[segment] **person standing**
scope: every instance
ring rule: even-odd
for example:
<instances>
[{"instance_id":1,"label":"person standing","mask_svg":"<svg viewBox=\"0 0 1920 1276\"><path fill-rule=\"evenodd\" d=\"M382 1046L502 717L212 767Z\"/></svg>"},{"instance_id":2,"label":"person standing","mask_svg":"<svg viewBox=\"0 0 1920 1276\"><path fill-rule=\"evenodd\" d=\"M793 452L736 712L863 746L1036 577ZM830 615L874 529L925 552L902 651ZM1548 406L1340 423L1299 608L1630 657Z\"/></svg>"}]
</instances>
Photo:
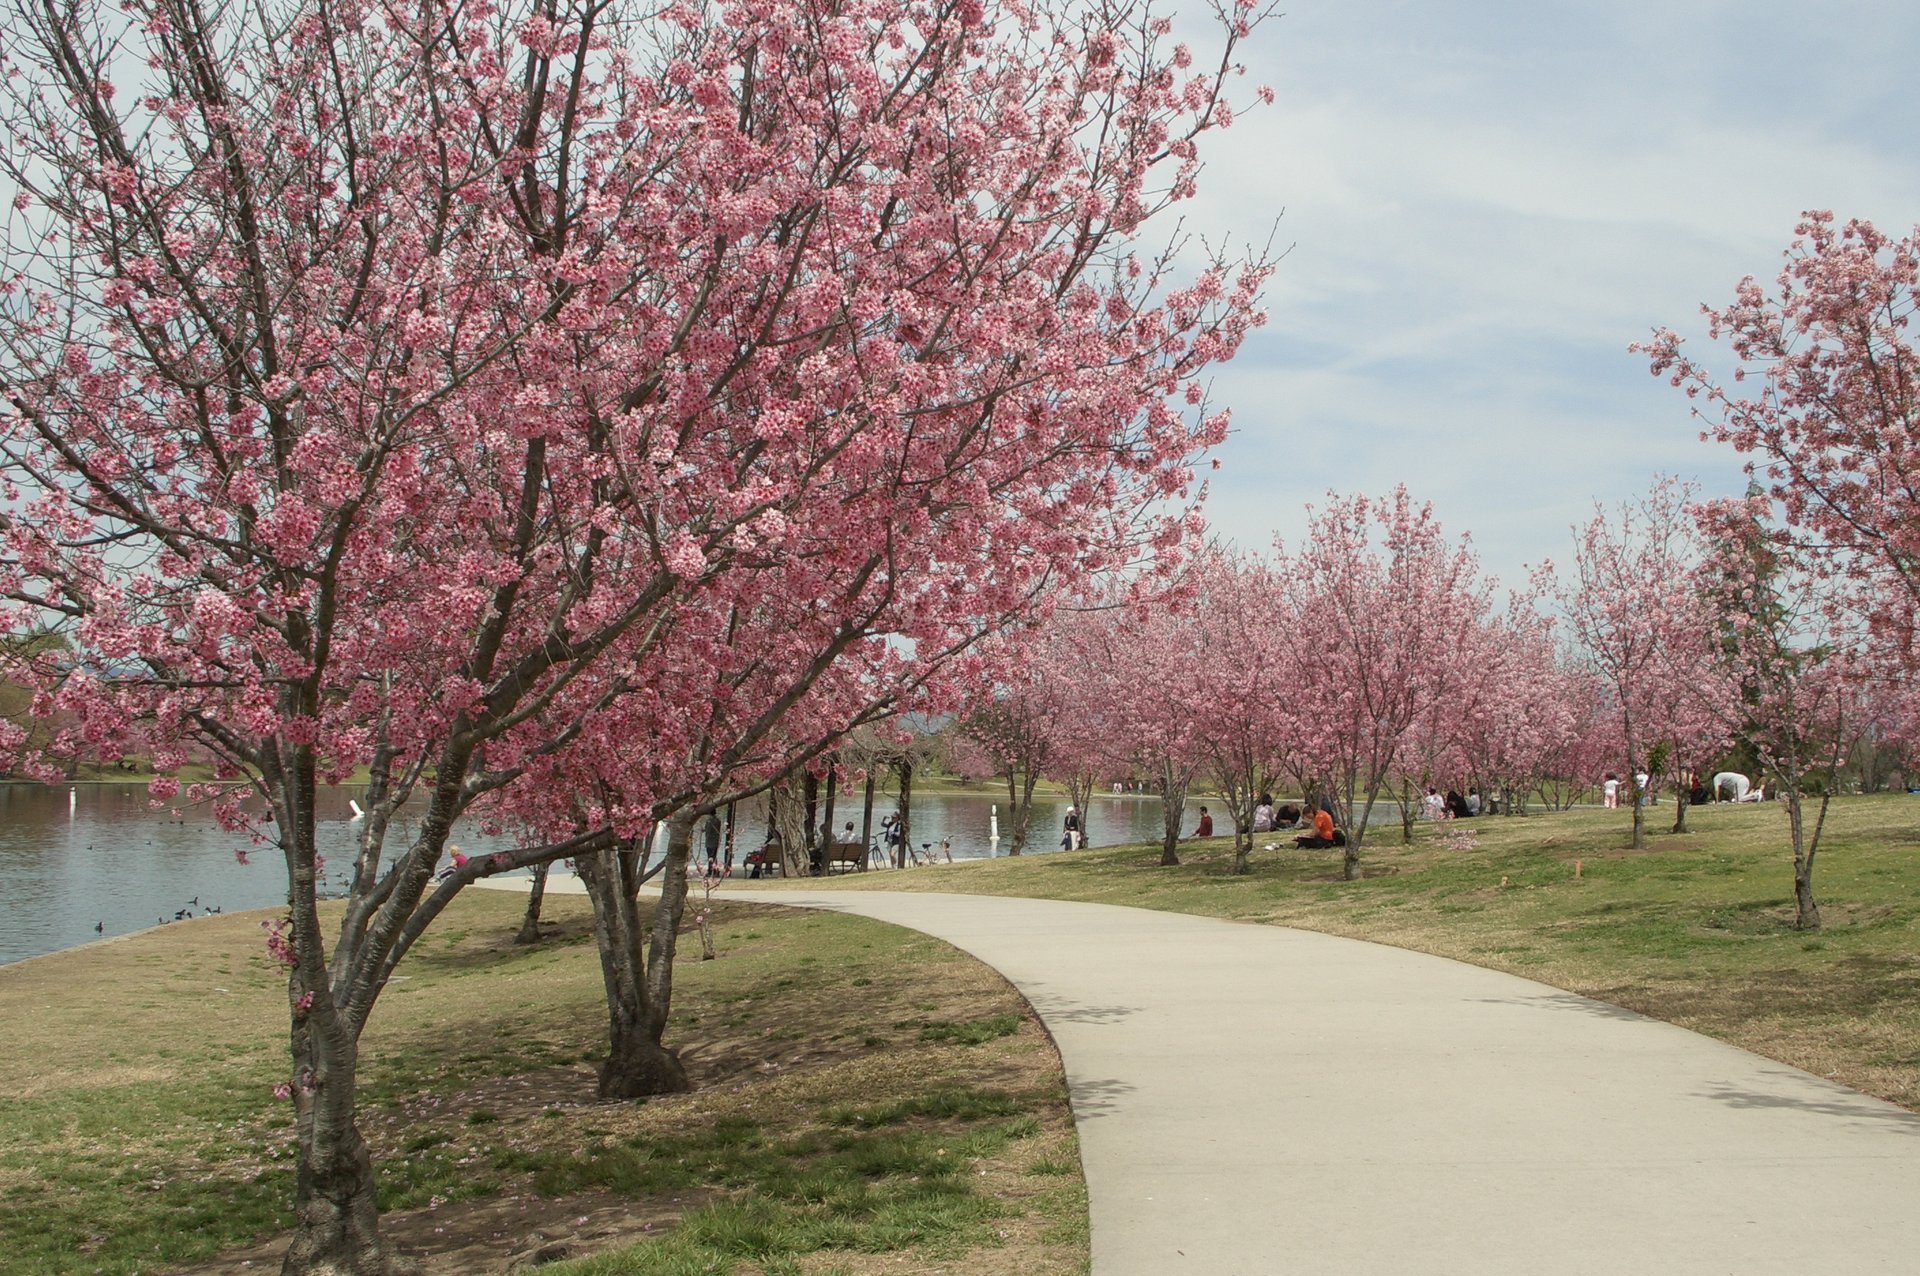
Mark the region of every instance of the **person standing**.
<instances>
[{"instance_id":1,"label":"person standing","mask_svg":"<svg viewBox=\"0 0 1920 1276\"><path fill-rule=\"evenodd\" d=\"M1202 804L1199 811L1198 823L1192 837L1196 839L1209 838L1213 836L1213 822L1208 808Z\"/></svg>"},{"instance_id":2,"label":"person standing","mask_svg":"<svg viewBox=\"0 0 1920 1276\"><path fill-rule=\"evenodd\" d=\"M1613 773L1607 773L1602 784L1603 802L1605 809L1615 809L1618 805L1618 799L1619 781Z\"/></svg>"},{"instance_id":3,"label":"person standing","mask_svg":"<svg viewBox=\"0 0 1920 1276\"><path fill-rule=\"evenodd\" d=\"M722 829L718 812L710 812L702 825L703 846L706 862L706 872L710 875L716 873L720 852Z\"/></svg>"},{"instance_id":4,"label":"person standing","mask_svg":"<svg viewBox=\"0 0 1920 1276\"><path fill-rule=\"evenodd\" d=\"M1076 806L1069 804L1063 822L1062 848L1068 850L1078 850L1082 843L1082 822Z\"/></svg>"}]
</instances>

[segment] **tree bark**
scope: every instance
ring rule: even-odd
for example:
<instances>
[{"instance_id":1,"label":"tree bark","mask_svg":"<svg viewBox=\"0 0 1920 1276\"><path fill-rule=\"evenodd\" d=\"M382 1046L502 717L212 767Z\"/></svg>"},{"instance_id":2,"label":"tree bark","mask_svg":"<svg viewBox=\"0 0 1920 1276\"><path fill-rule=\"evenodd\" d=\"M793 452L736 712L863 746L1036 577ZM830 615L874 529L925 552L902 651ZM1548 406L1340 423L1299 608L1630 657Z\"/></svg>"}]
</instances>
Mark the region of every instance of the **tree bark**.
<instances>
[{"instance_id":1,"label":"tree bark","mask_svg":"<svg viewBox=\"0 0 1920 1276\"><path fill-rule=\"evenodd\" d=\"M1029 769L1022 776L1016 790L1014 772L1008 772L1012 834L1010 856L1019 856L1025 848L1031 817L1033 794L1039 778L1039 772ZM1084 813L1075 812L1079 815L1080 829L1076 830L1084 840Z\"/></svg>"},{"instance_id":2,"label":"tree bark","mask_svg":"<svg viewBox=\"0 0 1920 1276\"><path fill-rule=\"evenodd\" d=\"M865 783L862 813L861 840L863 854L869 853L872 846L872 823L874 799L877 778L872 767L868 767ZM866 861L862 860L865 868Z\"/></svg>"},{"instance_id":3,"label":"tree bark","mask_svg":"<svg viewBox=\"0 0 1920 1276\"><path fill-rule=\"evenodd\" d=\"M1230 787L1228 799L1233 808L1232 813L1235 824L1235 858L1232 872L1236 875L1247 875L1251 873L1250 855L1253 843L1252 814L1256 802L1259 780L1250 767L1237 777L1236 784Z\"/></svg>"},{"instance_id":4,"label":"tree bark","mask_svg":"<svg viewBox=\"0 0 1920 1276\"><path fill-rule=\"evenodd\" d=\"M1163 774L1162 792L1164 834L1160 866L1176 866L1181 863L1177 851L1181 823L1183 818L1186 785L1176 784L1170 772Z\"/></svg>"},{"instance_id":5,"label":"tree bark","mask_svg":"<svg viewBox=\"0 0 1920 1276\"><path fill-rule=\"evenodd\" d=\"M824 797L821 829L822 833L822 857L830 856L839 833L835 818L837 791L837 755L829 755ZM823 858L823 868L829 866L827 861Z\"/></svg>"},{"instance_id":6,"label":"tree bark","mask_svg":"<svg viewBox=\"0 0 1920 1276\"><path fill-rule=\"evenodd\" d=\"M662 945L657 931L664 924L677 926L686 891L686 865L691 836L691 817L678 817L668 824L668 845L661 900L654 910L652 963L643 953L644 930L638 910L638 891L642 874L639 853L631 847L578 858L577 865L594 907L594 932L601 962L609 1021L609 1051L599 1075L598 1095L602 1100L613 1101L686 1091L691 1085L677 1055L662 1044L667 1013L656 1001L662 989L670 998L672 940ZM653 969L664 951L666 970ZM679 842L676 867L675 837ZM668 895L678 894L671 906Z\"/></svg>"},{"instance_id":7,"label":"tree bark","mask_svg":"<svg viewBox=\"0 0 1920 1276\"><path fill-rule=\"evenodd\" d=\"M379 1276L391 1266L378 1232L378 1206L371 1154L355 1120L357 1053L361 1022L339 1003L320 936L314 802L316 776L310 751L297 747L282 755L286 765L268 770L276 824L289 875L289 918L282 937L290 964L288 992L291 1005L290 1050L293 1071L289 1086L296 1126L295 1232L282 1264L283 1274L341 1273L347 1276Z\"/></svg>"},{"instance_id":8,"label":"tree bark","mask_svg":"<svg viewBox=\"0 0 1920 1276\"><path fill-rule=\"evenodd\" d=\"M1347 844L1343 849L1343 879L1349 881L1361 880L1360 860L1365 831L1370 823L1371 813L1377 798L1377 791L1368 791L1364 806L1357 814L1352 811L1350 802L1348 827L1344 829Z\"/></svg>"},{"instance_id":9,"label":"tree bark","mask_svg":"<svg viewBox=\"0 0 1920 1276\"><path fill-rule=\"evenodd\" d=\"M816 840L818 835L819 797L819 780L810 770L803 772L803 808L802 831L806 868L806 872L810 875L816 871L816 865L823 863L824 849L816 855Z\"/></svg>"},{"instance_id":10,"label":"tree bark","mask_svg":"<svg viewBox=\"0 0 1920 1276\"><path fill-rule=\"evenodd\" d=\"M526 912L521 927L515 938L515 944L528 945L537 943L540 937L538 928L550 864L543 863L534 868Z\"/></svg>"},{"instance_id":11,"label":"tree bark","mask_svg":"<svg viewBox=\"0 0 1920 1276\"><path fill-rule=\"evenodd\" d=\"M1075 806L1080 818L1080 847L1084 849L1091 846L1090 831L1090 815L1091 799L1097 777L1087 771L1068 776L1069 801Z\"/></svg>"},{"instance_id":12,"label":"tree bark","mask_svg":"<svg viewBox=\"0 0 1920 1276\"><path fill-rule=\"evenodd\" d=\"M384 1273L390 1265L378 1233L378 1209L371 1154L355 1122L353 1081L357 1059L357 1043L322 1029L309 1017L296 1014L292 1052L296 1067L294 1091L298 1149L295 1234L281 1265L286 1276L310 1273Z\"/></svg>"},{"instance_id":13,"label":"tree bark","mask_svg":"<svg viewBox=\"0 0 1920 1276\"><path fill-rule=\"evenodd\" d=\"M909 853L911 831L910 820L913 765L911 759L903 759L898 766L900 780L899 809L900 842L895 867L904 869Z\"/></svg>"},{"instance_id":14,"label":"tree bark","mask_svg":"<svg viewBox=\"0 0 1920 1276\"><path fill-rule=\"evenodd\" d=\"M1802 800L1797 776L1788 785L1787 809L1794 859L1794 885L1796 905L1796 929L1821 930L1822 921L1812 887L1814 848L1809 845L1805 830ZM1822 823L1824 819L1824 804L1823 800Z\"/></svg>"}]
</instances>

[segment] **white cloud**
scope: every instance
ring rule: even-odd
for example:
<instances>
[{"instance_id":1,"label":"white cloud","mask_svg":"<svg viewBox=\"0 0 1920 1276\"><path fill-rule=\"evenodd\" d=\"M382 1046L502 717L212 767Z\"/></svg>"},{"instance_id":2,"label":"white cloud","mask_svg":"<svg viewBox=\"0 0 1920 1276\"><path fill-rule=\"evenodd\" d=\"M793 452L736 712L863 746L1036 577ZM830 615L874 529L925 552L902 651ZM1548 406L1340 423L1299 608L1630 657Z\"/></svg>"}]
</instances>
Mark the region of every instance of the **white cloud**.
<instances>
[{"instance_id":1,"label":"white cloud","mask_svg":"<svg viewBox=\"0 0 1920 1276\"><path fill-rule=\"evenodd\" d=\"M1277 105L1250 113L1214 144L1191 222L1210 236L1259 237L1284 209L1278 240L1293 247L1269 289L1270 323L1217 378L1215 398L1235 408L1236 433L1223 450L1211 508L1217 529L1248 546L1304 527L1300 506L1332 489L1382 491L1399 481L1435 504L1449 528L1470 529L1488 567L1516 582L1521 564L1566 553L1568 524L1645 488L1657 470L1698 476L1716 491L1739 485L1739 458L1699 443L1685 401L1624 349L1659 323L1699 338L1698 304L1724 302L1743 274L1772 277L1802 209L1825 206L1902 231L1920 221L1920 106L1906 89L1920 43L1920 16L1865 2L1809 8L1781 4L1431 5L1383 0L1315 0L1257 36L1248 79L1276 87Z\"/></svg>"}]
</instances>

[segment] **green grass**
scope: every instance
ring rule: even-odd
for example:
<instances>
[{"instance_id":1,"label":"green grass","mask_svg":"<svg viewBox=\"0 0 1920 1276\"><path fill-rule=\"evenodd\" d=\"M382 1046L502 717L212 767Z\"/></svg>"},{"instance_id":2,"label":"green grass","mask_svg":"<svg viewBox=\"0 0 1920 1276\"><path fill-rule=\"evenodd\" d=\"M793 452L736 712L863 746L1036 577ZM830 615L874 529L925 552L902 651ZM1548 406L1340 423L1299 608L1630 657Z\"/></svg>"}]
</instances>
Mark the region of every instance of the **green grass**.
<instances>
[{"instance_id":1,"label":"green grass","mask_svg":"<svg viewBox=\"0 0 1920 1276\"><path fill-rule=\"evenodd\" d=\"M748 1260L768 1270L829 1249L879 1254L908 1248L948 1258L991 1241L991 1223L1008 1212L1006 1205L972 1187L973 1165L1015 1141L1039 1137L1044 1127L1031 1113L993 1124L968 1124L1024 1111L1034 1102L992 1092L948 1088L865 1108L828 1107L822 1115L841 1132L781 1137L749 1121L726 1121L670 1139L653 1139L640 1146L590 1148L538 1173L537 1190L558 1193L594 1188L624 1195L705 1189L726 1190L727 1198L690 1212L676 1233L622 1251L545 1269L560 1274L699 1271L725 1274Z\"/></svg>"},{"instance_id":2,"label":"green grass","mask_svg":"<svg viewBox=\"0 0 1920 1276\"><path fill-rule=\"evenodd\" d=\"M919 1025L918 1037L922 1042L950 1042L962 1045L977 1045L1010 1035L1016 1031L1020 1022L1018 1016L1007 1014L962 1023L940 1022L927 1022Z\"/></svg>"},{"instance_id":3,"label":"green grass","mask_svg":"<svg viewBox=\"0 0 1920 1276\"><path fill-rule=\"evenodd\" d=\"M373 1149L382 1212L433 1209L426 1245L445 1246L568 1226L578 1199L632 1201L631 1220L611 1229L622 1245L649 1227L672 1238L645 1246L651 1266L608 1269L713 1271L751 1261L763 1271L833 1269L832 1251L962 1256L987 1246L1027 1271L1066 1272L1079 1260L1038 1249L1047 1189L1021 1173L1035 1157L1074 1155L1064 1082L1044 1033L1020 1033L1022 1002L993 972L932 938L855 918L729 904L715 909L721 960L681 964L670 1040L685 1051L700 1087L692 1094L618 1106L593 1102L592 1077L606 1033L601 979L580 899L549 897L555 937L530 950L510 942L524 901L513 895L473 891L406 964L377 1009L362 1048L360 1125ZM192 1264L285 1234L292 1221L291 1109L270 1092L286 1073L284 976L262 956L257 918L236 914L0 969L0 1239L7 1273L131 1273ZM870 1029L901 1021L954 1029L933 1039ZM261 1269L279 1262L276 1242L250 1254ZM440 1234L472 1217L472 1237ZM1007 1249L1009 1227L1034 1249ZM445 1207L493 1201L476 1215Z\"/></svg>"},{"instance_id":4,"label":"green grass","mask_svg":"<svg viewBox=\"0 0 1920 1276\"><path fill-rule=\"evenodd\" d=\"M1648 849L1628 850L1630 812L1590 810L1469 821L1478 846L1454 851L1434 844L1432 825L1419 825L1413 844L1403 846L1397 825L1372 830L1362 855L1363 880L1343 881L1338 852L1298 851L1282 838L1257 838L1250 876L1231 875L1231 837L1181 845L1182 865L1160 867L1158 845L1132 845L836 880L833 889L939 890L1106 902L1305 928L1413 948L1517 973L1713 1035L1920 1110L1920 797L1884 795L1837 800L1817 861L1814 886L1826 924L1817 934L1795 930L1790 849L1782 810L1772 804L1692 808L1685 834L1670 834L1671 806L1648 812Z\"/></svg>"},{"instance_id":5,"label":"green grass","mask_svg":"<svg viewBox=\"0 0 1920 1276\"><path fill-rule=\"evenodd\" d=\"M858 1107L837 1105L823 1111L823 1118L833 1125L869 1128L900 1124L916 1118L952 1120L972 1120L1011 1115L1029 1110L1030 1103L1018 1096L995 1090L970 1090L949 1087L934 1089L885 1104Z\"/></svg>"}]
</instances>

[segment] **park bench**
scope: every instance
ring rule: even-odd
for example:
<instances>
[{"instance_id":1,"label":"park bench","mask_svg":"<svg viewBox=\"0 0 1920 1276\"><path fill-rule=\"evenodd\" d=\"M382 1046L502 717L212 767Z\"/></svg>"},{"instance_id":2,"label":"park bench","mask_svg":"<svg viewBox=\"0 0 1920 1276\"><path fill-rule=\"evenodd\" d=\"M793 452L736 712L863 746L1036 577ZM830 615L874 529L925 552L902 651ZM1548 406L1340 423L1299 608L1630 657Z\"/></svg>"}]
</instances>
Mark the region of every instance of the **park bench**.
<instances>
[{"instance_id":1,"label":"park bench","mask_svg":"<svg viewBox=\"0 0 1920 1276\"><path fill-rule=\"evenodd\" d=\"M864 871L868 868L868 848L857 841L837 841L827 846L824 861L826 871L830 873L835 871L836 866L844 866Z\"/></svg>"},{"instance_id":2,"label":"park bench","mask_svg":"<svg viewBox=\"0 0 1920 1276\"><path fill-rule=\"evenodd\" d=\"M780 847L776 844L762 847L747 854L744 863L749 876L765 876L777 873L783 873L783 855Z\"/></svg>"}]
</instances>

